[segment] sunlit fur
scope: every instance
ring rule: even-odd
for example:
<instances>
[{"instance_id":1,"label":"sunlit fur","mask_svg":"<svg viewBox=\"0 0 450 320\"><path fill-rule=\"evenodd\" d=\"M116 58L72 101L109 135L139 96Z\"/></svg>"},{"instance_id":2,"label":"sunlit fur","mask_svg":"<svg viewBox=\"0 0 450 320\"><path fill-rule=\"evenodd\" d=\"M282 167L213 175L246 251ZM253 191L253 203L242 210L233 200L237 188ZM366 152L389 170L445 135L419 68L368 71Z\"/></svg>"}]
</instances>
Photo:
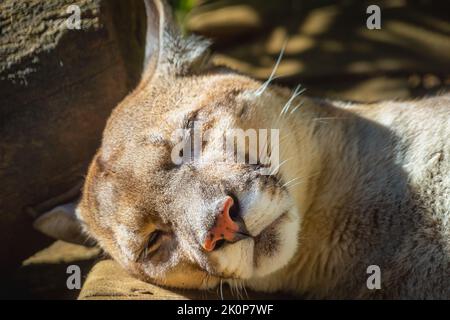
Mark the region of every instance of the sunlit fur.
<instances>
[{"instance_id":1,"label":"sunlit fur","mask_svg":"<svg viewBox=\"0 0 450 320\"><path fill-rule=\"evenodd\" d=\"M409 102L385 102L367 105L334 102L308 98L286 89L264 84L226 69L211 67L204 58L206 45L192 38L186 43L178 34L160 32L158 60L151 60L142 82L112 113L104 133L102 145L90 166L78 212L87 232L128 271L145 280L168 286L191 288L221 288L226 281L242 296L244 286L263 291L286 291L313 298L450 298L450 212L450 97L444 96ZM259 176L253 165L218 163L222 131L231 128L280 129L280 167L276 176ZM201 244L214 221L217 203L230 191L240 200L243 218L252 237L223 247L210 253L202 250ZM195 114L196 120L212 131L212 138L204 148L208 163L194 163L173 167L170 158L170 147L174 142L172 132L182 126L186 118ZM147 260L139 260L138 256L150 232L156 228L166 232L157 253ZM379 265L382 272L381 290L369 290L366 285L368 265ZM166 16L161 28L172 22Z\"/></svg>"}]
</instances>

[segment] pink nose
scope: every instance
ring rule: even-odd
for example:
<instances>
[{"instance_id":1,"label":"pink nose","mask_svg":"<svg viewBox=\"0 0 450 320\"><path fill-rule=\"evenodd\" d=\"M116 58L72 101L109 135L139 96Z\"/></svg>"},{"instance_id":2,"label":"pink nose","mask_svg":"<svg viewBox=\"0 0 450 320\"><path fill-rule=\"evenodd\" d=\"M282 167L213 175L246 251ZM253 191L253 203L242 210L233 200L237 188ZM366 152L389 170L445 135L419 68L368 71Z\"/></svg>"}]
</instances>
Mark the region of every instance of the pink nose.
<instances>
[{"instance_id":1,"label":"pink nose","mask_svg":"<svg viewBox=\"0 0 450 320\"><path fill-rule=\"evenodd\" d=\"M221 240L225 240L229 242L233 242L237 240L237 235L241 228L240 228L239 224L232 220L230 216L230 208L234 205L234 201L232 197L227 196L223 204L222 210L217 217L214 225L209 231L207 235L206 239L203 244L203 248L207 251L213 251L216 246L217 241Z\"/></svg>"}]
</instances>

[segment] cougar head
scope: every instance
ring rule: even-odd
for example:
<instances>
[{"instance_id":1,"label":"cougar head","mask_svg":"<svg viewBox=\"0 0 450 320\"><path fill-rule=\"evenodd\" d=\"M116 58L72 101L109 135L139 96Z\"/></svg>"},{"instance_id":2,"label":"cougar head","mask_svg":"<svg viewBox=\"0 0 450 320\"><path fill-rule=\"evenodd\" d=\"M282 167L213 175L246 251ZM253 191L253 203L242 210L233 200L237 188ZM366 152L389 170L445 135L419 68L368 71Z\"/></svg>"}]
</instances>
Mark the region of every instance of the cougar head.
<instances>
[{"instance_id":1,"label":"cougar head","mask_svg":"<svg viewBox=\"0 0 450 320\"><path fill-rule=\"evenodd\" d=\"M65 219L63 223L53 224L51 228L66 226L70 222L81 223L84 231L127 270L138 277L162 285L187 288L212 288L222 280L246 280L264 277L282 268L290 261L297 249L297 238L300 222L296 207L288 189L283 186L283 172L280 168L283 150L278 150L276 114L270 106L285 99L285 92L278 88L261 88L265 84L229 70L212 66L208 59L208 41L195 36L182 37L172 19L169 8L161 1L146 1L147 23L147 41L145 65L141 83L113 112L104 131L101 147L91 163L76 214L76 219ZM241 133L246 148L235 151ZM230 131L235 135L229 144ZM247 151L254 145L256 152Z\"/></svg>"}]
</instances>

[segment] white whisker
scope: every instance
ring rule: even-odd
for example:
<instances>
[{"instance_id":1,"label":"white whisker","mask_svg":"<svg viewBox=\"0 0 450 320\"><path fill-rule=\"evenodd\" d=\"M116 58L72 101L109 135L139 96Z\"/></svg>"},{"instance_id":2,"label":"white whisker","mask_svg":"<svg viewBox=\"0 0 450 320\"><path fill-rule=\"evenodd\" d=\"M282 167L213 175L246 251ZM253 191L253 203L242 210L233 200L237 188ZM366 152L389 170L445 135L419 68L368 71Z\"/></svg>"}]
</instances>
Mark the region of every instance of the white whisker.
<instances>
[{"instance_id":1,"label":"white whisker","mask_svg":"<svg viewBox=\"0 0 450 320\"><path fill-rule=\"evenodd\" d=\"M290 113L291 114L293 114L299 107L303 106L304 101L303 103L303 101L301 102L295 107L294 107Z\"/></svg>"},{"instance_id":2,"label":"white whisker","mask_svg":"<svg viewBox=\"0 0 450 320\"><path fill-rule=\"evenodd\" d=\"M247 300L249 297L248 292L247 292L245 284L242 284L243 292L244 290Z\"/></svg>"},{"instance_id":3,"label":"white whisker","mask_svg":"<svg viewBox=\"0 0 450 320\"><path fill-rule=\"evenodd\" d=\"M223 285L223 281L221 278L220 283L220 294L221 300L224 300L223 295L223 287L222 289Z\"/></svg>"},{"instance_id":4,"label":"white whisker","mask_svg":"<svg viewBox=\"0 0 450 320\"><path fill-rule=\"evenodd\" d=\"M292 132L288 134L287 134L279 139L281 140L279 141L282 141L288 137L292 136Z\"/></svg>"},{"instance_id":5,"label":"white whisker","mask_svg":"<svg viewBox=\"0 0 450 320\"><path fill-rule=\"evenodd\" d=\"M286 183L282 185L282 188L286 186L294 181L298 180L299 179L303 179L303 177L299 177L292 179L287 182Z\"/></svg>"},{"instance_id":6,"label":"white whisker","mask_svg":"<svg viewBox=\"0 0 450 320\"><path fill-rule=\"evenodd\" d=\"M287 187L288 189L293 188L293 187L301 184L305 182L303 179L302 181L298 181L300 182L294 183L294 184Z\"/></svg>"},{"instance_id":7,"label":"white whisker","mask_svg":"<svg viewBox=\"0 0 450 320\"><path fill-rule=\"evenodd\" d=\"M328 120L335 120L346 119L350 119L347 117L320 117L312 119L315 121Z\"/></svg>"},{"instance_id":8,"label":"white whisker","mask_svg":"<svg viewBox=\"0 0 450 320\"><path fill-rule=\"evenodd\" d=\"M230 288L231 296L233 297L235 296L234 291L235 293L234 288L234 280L230 280L232 281L228 281L229 286Z\"/></svg>"},{"instance_id":9,"label":"white whisker","mask_svg":"<svg viewBox=\"0 0 450 320\"><path fill-rule=\"evenodd\" d=\"M258 153L259 159L262 163L263 161L260 160L263 158L263 154L265 156L267 154L268 142L266 138L264 141L264 143L263 147L259 150L259 155ZM267 159L263 159L265 163L265 161Z\"/></svg>"},{"instance_id":10,"label":"white whisker","mask_svg":"<svg viewBox=\"0 0 450 320\"><path fill-rule=\"evenodd\" d=\"M235 292L235 294L234 296L238 299L242 299L242 297L240 293L239 283L238 280L233 279L231 283L230 282L230 286L233 288L233 292Z\"/></svg>"},{"instance_id":11,"label":"white whisker","mask_svg":"<svg viewBox=\"0 0 450 320\"><path fill-rule=\"evenodd\" d=\"M288 112L293 101L306 90L305 88L301 89L301 85L298 85L294 90L293 94L291 96L282 109L279 116L280 117Z\"/></svg>"},{"instance_id":12,"label":"white whisker","mask_svg":"<svg viewBox=\"0 0 450 320\"><path fill-rule=\"evenodd\" d=\"M236 288L237 286L238 295L240 300L243 300L244 298L242 294L242 285L240 281L238 283L237 281Z\"/></svg>"},{"instance_id":13,"label":"white whisker","mask_svg":"<svg viewBox=\"0 0 450 320\"><path fill-rule=\"evenodd\" d=\"M256 90L255 94L258 96L260 95L266 90L270 83L276 77L274 77L282 58L284 54L285 49L287 44L287 40L285 40L279 55L277 59L276 63L269 77L263 84L260 88Z\"/></svg>"},{"instance_id":14,"label":"white whisker","mask_svg":"<svg viewBox=\"0 0 450 320\"><path fill-rule=\"evenodd\" d=\"M302 177L298 177L291 180L284 184L283 187L292 182L299 179L302 179L302 181L300 181L291 185L287 186L288 189L300 184L306 182L306 180L315 176L319 175L320 172L317 172L310 175Z\"/></svg>"},{"instance_id":15,"label":"white whisker","mask_svg":"<svg viewBox=\"0 0 450 320\"><path fill-rule=\"evenodd\" d=\"M272 170L271 171L269 174L269 175L273 175L274 173L274 172L278 171L281 166L285 163L290 160L292 160L292 158L289 158L283 161L279 164Z\"/></svg>"}]
</instances>

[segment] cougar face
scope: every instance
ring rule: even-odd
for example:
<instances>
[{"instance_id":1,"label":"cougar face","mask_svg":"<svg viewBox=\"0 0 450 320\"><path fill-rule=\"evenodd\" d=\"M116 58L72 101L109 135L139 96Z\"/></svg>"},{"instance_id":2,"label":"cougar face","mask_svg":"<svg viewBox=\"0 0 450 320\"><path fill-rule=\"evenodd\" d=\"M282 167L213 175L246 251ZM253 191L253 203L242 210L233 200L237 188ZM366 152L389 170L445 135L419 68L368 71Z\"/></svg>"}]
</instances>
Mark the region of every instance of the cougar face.
<instances>
[{"instance_id":1,"label":"cougar face","mask_svg":"<svg viewBox=\"0 0 450 320\"><path fill-rule=\"evenodd\" d=\"M208 75L167 79L155 79L124 101L113 114L106 129L102 146L90 168L79 213L88 230L111 255L130 271L162 284L192 287L214 285L219 278L245 279L266 275L284 266L294 254L297 241L298 217L287 189L282 187L278 176L261 174L261 165L223 161L223 144L225 132L229 129L239 128L244 130L257 119L246 119L248 110L257 107L246 97L247 93L257 90L260 84L244 77L212 70ZM177 130L183 129L190 137L194 124L200 133L208 132L208 140L203 140L201 158L174 163L173 154L184 152L177 145L183 146L186 135L176 135Z\"/></svg>"},{"instance_id":2,"label":"cougar face","mask_svg":"<svg viewBox=\"0 0 450 320\"><path fill-rule=\"evenodd\" d=\"M147 72L140 86L115 109L105 129L102 146L91 165L78 211L79 218L84 222L86 231L96 239L103 248L132 273L157 283L177 287L212 287L221 279L245 279L264 276L284 266L295 253L299 223L297 213L287 189L282 186L280 175L262 173L262 169L278 170L273 163L224 161L224 139L229 129L270 129L270 120L255 118L253 111L264 97L258 97L255 93L262 84L245 77L220 69L213 69L203 65L199 71L193 69L198 60L204 61L205 43L195 38L183 40L175 33L170 34L173 25L168 25L168 14L159 2L148 2L148 14L160 17L162 32L149 25L149 32L158 42L146 69L155 68L152 73ZM194 130L201 135L201 157L184 157L183 152L191 149L189 138L194 136ZM261 123L265 123L269 126L261 128Z\"/></svg>"}]
</instances>

